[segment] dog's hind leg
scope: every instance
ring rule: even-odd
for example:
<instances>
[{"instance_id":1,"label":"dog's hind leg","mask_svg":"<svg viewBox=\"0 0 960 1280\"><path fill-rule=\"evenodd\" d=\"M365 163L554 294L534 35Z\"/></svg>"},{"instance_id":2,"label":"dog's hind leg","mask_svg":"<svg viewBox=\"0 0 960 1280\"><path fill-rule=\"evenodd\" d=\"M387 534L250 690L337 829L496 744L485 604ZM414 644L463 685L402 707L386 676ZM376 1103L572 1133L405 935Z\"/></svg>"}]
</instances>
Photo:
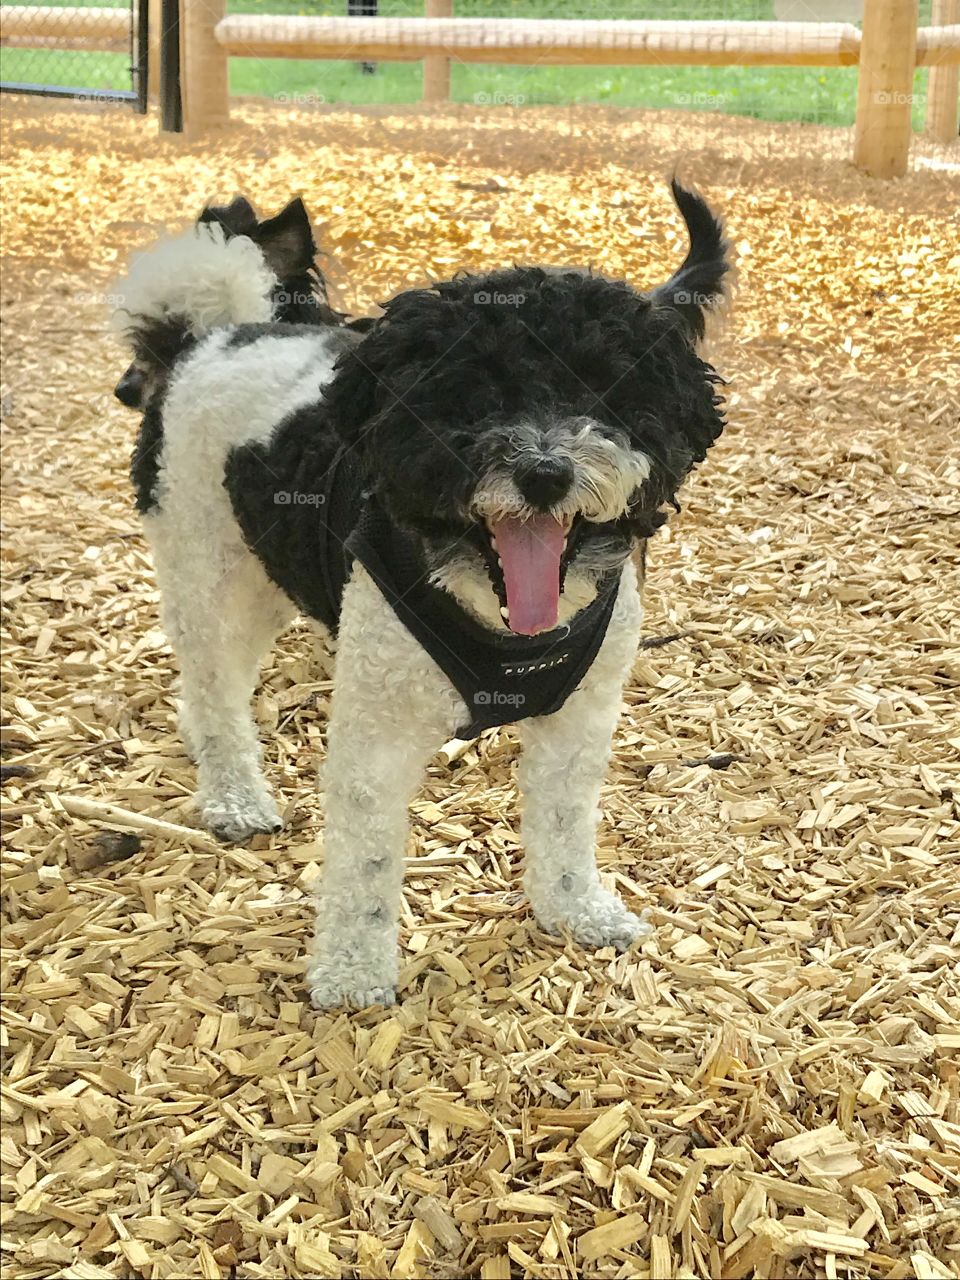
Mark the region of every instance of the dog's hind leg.
<instances>
[{"instance_id":1,"label":"dog's hind leg","mask_svg":"<svg viewBox=\"0 0 960 1280\"><path fill-rule=\"evenodd\" d=\"M180 536L165 536L164 515L154 515L147 522L162 593L164 626L178 659L181 676L180 727L184 742L199 768L197 801L205 826L221 839L237 843L256 833L277 831L282 823L262 772L260 748L251 708L261 658L283 626L296 614L293 604L267 578L262 566L240 541L221 549L222 555L194 555L193 547Z\"/></svg>"},{"instance_id":2,"label":"dog's hind leg","mask_svg":"<svg viewBox=\"0 0 960 1280\"><path fill-rule=\"evenodd\" d=\"M626 908L621 899L601 884L595 857L600 791L609 760L611 739L620 712L623 684L635 654L639 635L640 609L632 564L625 568L613 617L598 656L580 686L559 711L549 716L524 721L519 725L523 746L519 783L524 794L523 830L526 866L524 885L538 923L551 934L567 929L582 946L627 948L634 940L650 932L650 926Z\"/></svg>"},{"instance_id":3,"label":"dog's hind leg","mask_svg":"<svg viewBox=\"0 0 960 1280\"><path fill-rule=\"evenodd\" d=\"M430 757L465 719L466 708L451 684L403 625L367 574L358 568L345 591L337 652L337 666L325 767L326 821L320 900L313 949L305 977L314 1006L394 1004L398 972L398 923L408 825L408 804Z\"/></svg>"}]
</instances>

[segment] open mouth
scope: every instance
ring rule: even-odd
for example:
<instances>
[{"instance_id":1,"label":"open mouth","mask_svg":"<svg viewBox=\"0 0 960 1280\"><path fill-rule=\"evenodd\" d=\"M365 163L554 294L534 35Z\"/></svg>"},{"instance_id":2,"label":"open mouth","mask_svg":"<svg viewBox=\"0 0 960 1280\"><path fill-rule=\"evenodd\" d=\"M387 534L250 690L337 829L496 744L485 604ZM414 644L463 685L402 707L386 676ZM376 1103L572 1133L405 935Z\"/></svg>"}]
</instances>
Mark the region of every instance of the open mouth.
<instances>
[{"instance_id":1,"label":"open mouth","mask_svg":"<svg viewBox=\"0 0 960 1280\"><path fill-rule=\"evenodd\" d=\"M482 540L485 560L501 604L501 614L506 624L517 634L532 636L557 628L559 620L559 604L565 570L572 556L579 519L570 516L559 518L547 513L535 513L524 517L512 516L485 520L483 525L486 535Z\"/></svg>"}]
</instances>

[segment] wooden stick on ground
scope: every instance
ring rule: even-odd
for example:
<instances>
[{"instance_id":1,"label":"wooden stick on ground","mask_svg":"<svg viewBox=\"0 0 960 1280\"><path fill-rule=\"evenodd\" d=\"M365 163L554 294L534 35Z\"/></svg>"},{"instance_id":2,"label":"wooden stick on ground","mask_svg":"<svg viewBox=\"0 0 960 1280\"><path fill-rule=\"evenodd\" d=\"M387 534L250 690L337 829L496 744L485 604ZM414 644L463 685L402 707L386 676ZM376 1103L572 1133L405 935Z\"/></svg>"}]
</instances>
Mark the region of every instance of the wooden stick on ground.
<instances>
[{"instance_id":1,"label":"wooden stick on ground","mask_svg":"<svg viewBox=\"0 0 960 1280\"><path fill-rule=\"evenodd\" d=\"M157 819L116 806L77 796L64 795L55 797L63 810L72 816L109 823L113 825L168 839L197 843L210 847L220 847L214 838L203 831Z\"/></svg>"}]
</instances>

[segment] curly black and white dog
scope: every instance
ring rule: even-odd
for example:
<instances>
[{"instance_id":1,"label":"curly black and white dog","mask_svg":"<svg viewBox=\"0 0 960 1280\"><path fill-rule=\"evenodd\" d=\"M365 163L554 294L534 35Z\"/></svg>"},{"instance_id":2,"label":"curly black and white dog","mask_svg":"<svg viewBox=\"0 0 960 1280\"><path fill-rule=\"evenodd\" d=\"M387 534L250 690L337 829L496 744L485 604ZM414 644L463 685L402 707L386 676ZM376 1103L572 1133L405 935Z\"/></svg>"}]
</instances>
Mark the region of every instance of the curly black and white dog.
<instances>
[{"instance_id":1,"label":"curly black and white dog","mask_svg":"<svg viewBox=\"0 0 960 1280\"><path fill-rule=\"evenodd\" d=\"M238 236L253 241L275 279L271 294L271 319L287 323L331 325L347 324L362 329L371 322L351 319L330 307L325 278L317 259L318 249L307 210L301 198L295 197L277 215L261 220L251 202L239 194L225 206L206 205L197 219L197 225L220 226L226 241ZM244 322L243 299L239 311L231 309L236 297L232 291L211 299L217 312L213 318L206 308L186 326L182 315L172 316L170 325L150 325L137 328L134 357L114 388L114 396L127 407L142 411L150 398L150 381L160 372L167 371L179 353L182 343L196 337L195 328ZM177 277L191 266L190 249L203 251L204 240L186 242L177 239L166 252L169 270ZM170 287L159 269L160 262L156 253L151 259L151 270L159 290L149 305L152 311L164 306L164 292Z\"/></svg>"},{"instance_id":2,"label":"curly black and white dog","mask_svg":"<svg viewBox=\"0 0 960 1280\"><path fill-rule=\"evenodd\" d=\"M270 321L275 278L253 241L201 226L179 241L192 267L159 287L154 269L173 248L140 259L128 282L121 326L134 343L179 323L183 340L170 367L151 387L132 472L162 591L165 624L182 668L182 734L199 767L199 805L208 828L229 841L280 828L280 820L265 779L250 704L262 654L299 610L339 634L326 777L326 833L320 909L307 981L315 1005L390 1003L396 998L398 921L409 800L431 755L447 739L518 721L523 744L525 887L538 922L549 931L567 930L584 946L625 948L649 928L601 883L594 858L599 793L642 618L632 552L655 532L685 477L723 430L717 375L698 353L707 310L720 296L728 265L721 225L700 197L672 185L690 235L689 255L668 283L647 293L584 271L521 267L401 293L362 337L338 325L283 325ZM216 291L243 298L243 326L208 330Z\"/></svg>"}]
</instances>

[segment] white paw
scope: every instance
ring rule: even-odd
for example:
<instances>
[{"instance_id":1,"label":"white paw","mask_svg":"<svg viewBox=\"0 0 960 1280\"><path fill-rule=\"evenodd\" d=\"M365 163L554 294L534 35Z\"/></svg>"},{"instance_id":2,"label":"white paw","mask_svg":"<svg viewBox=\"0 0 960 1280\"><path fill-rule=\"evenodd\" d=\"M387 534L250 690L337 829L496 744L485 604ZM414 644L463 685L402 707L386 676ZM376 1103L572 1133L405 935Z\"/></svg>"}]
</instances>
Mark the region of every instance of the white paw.
<instances>
[{"instance_id":1,"label":"white paw","mask_svg":"<svg viewBox=\"0 0 960 1280\"><path fill-rule=\"evenodd\" d=\"M580 901L566 914L558 917L555 910L547 915L537 913L539 922L549 932L554 933L567 929L577 943L585 948L600 949L611 946L624 952L636 941L652 933L652 927L647 921L628 910L617 895L603 889L597 889Z\"/></svg>"},{"instance_id":2,"label":"white paw","mask_svg":"<svg viewBox=\"0 0 960 1280\"><path fill-rule=\"evenodd\" d=\"M318 1009L327 1009L343 1006L359 1009L377 1005L391 1006L396 1003L396 986L398 978L397 958L394 951L389 957L356 956L341 952L332 952L325 950L311 960L306 972L306 983L312 1005Z\"/></svg>"},{"instance_id":3,"label":"white paw","mask_svg":"<svg viewBox=\"0 0 960 1280\"><path fill-rule=\"evenodd\" d=\"M310 1000L313 1007L322 1010L344 1007L360 1010L375 1006L391 1007L396 1003L397 995L395 988L386 988L354 989L321 983L316 985L309 985Z\"/></svg>"},{"instance_id":4,"label":"white paw","mask_svg":"<svg viewBox=\"0 0 960 1280\"><path fill-rule=\"evenodd\" d=\"M214 797L200 799L200 807L204 823L217 838L230 843L240 843L259 833L274 833L282 829L282 822L272 798L265 790L255 792L251 791L229 790L219 793Z\"/></svg>"},{"instance_id":5,"label":"white paw","mask_svg":"<svg viewBox=\"0 0 960 1280\"><path fill-rule=\"evenodd\" d=\"M180 724L179 728L181 740L186 754L195 765L198 760L198 748L191 731L185 724Z\"/></svg>"}]
</instances>

